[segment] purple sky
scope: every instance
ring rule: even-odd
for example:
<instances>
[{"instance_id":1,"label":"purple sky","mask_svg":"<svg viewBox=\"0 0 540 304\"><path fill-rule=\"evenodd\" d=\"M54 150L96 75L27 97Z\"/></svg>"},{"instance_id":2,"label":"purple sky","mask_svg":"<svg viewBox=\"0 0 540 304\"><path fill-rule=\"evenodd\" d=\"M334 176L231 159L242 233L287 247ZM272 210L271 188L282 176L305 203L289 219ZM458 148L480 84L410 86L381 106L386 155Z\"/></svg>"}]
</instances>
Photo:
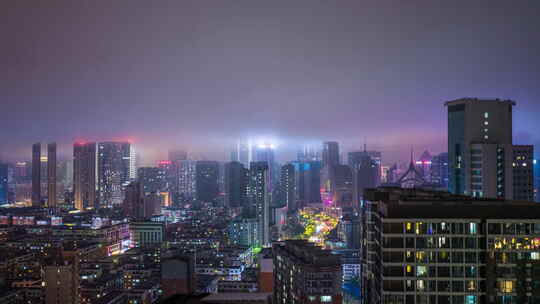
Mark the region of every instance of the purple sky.
<instances>
[{"instance_id":1,"label":"purple sky","mask_svg":"<svg viewBox=\"0 0 540 304\"><path fill-rule=\"evenodd\" d=\"M540 144L540 42L538 38L540 1L423 1L326 1L180 0L162 1L134 0L96 1L1 1L0 54L0 141L0 157L11 159L29 159L32 141L58 141L64 154L71 154L69 144L77 139L100 140L133 138L142 151L142 156L147 162L165 157L168 146L184 147L207 158L225 159L230 142L245 136L279 138L284 151L292 151L303 142L338 140L346 150L360 147L366 139L370 147L382 150L388 160L405 160L412 145L419 155L425 148L437 153L446 149L446 114L443 101L466 96L510 98L517 101L514 132L517 143Z\"/></svg>"}]
</instances>

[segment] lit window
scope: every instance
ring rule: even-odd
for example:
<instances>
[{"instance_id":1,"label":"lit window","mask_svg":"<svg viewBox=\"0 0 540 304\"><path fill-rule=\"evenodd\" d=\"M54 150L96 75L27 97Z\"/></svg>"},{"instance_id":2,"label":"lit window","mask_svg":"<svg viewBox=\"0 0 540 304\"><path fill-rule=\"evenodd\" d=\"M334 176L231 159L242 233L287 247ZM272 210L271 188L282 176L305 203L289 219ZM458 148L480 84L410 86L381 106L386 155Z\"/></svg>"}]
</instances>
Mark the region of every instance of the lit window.
<instances>
[{"instance_id":1,"label":"lit window","mask_svg":"<svg viewBox=\"0 0 540 304\"><path fill-rule=\"evenodd\" d=\"M328 303L328 302L332 302L332 296L321 296L321 302Z\"/></svg>"},{"instance_id":2,"label":"lit window","mask_svg":"<svg viewBox=\"0 0 540 304\"><path fill-rule=\"evenodd\" d=\"M485 120L484 125L489 125L489 123L490 122L486 121Z\"/></svg>"},{"instance_id":3,"label":"lit window","mask_svg":"<svg viewBox=\"0 0 540 304\"><path fill-rule=\"evenodd\" d=\"M488 135L484 135L484 139L488 139L490 137Z\"/></svg>"},{"instance_id":4,"label":"lit window","mask_svg":"<svg viewBox=\"0 0 540 304\"><path fill-rule=\"evenodd\" d=\"M484 113L484 118L487 118L485 119L489 118L489 113L487 112Z\"/></svg>"},{"instance_id":5,"label":"lit window","mask_svg":"<svg viewBox=\"0 0 540 304\"><path fill-rule=\"evenodd\" d=\"M427 267L425 266L417 266L417 277L423 277L427 275Z\"/></svg>"},{"instance_id":6,"label":"lit window","mask_svg":"<svg viewBox=\"0 0 540 304\"><path fill-rule=\"evenodd\" d=\"M510 293L514 292L514 282L512 281L501 281L500 284L500 291L504 293Z\"/></svg>"}]
</instances>

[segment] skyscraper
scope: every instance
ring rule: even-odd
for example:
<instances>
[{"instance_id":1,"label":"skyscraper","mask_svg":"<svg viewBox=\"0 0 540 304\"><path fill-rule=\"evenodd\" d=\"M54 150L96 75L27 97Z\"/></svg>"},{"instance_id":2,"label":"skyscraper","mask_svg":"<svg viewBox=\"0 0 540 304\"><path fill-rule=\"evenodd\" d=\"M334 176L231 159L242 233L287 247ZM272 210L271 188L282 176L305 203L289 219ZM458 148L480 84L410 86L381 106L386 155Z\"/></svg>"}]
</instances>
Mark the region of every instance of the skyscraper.
<instances>
[{"instance_id":1,"label":"skyscraper","mask_svg":"<svg viewBox=\"0 0 540 304\"><path fill-rule=\"evenodd\" d=\"M246 169L242 163L236 161L232 161L225 164L225 185L226 205L229 207L243 207L246 205L247 195L247 185L249 170Z\"/></svg>"},{"instance_id":2,"label":"skyscraper","mask_svg":"<svg viewBox=\"0 0 540 304\"><path fill-rule=\"evenodd\" d=\"M273 144L269 144L265 143L266 144L259 144L252 147L253 162L266 162L268 165L269 174L270 190L272 191L274 190L274 186L278 184L279 180L279 169L275 161L275 148L276 148Z\"/></svg>"},{"instance_id":3,"label":"skyscraper","mask_svg":"<svg viewBox=\"0 0 540 304\"><path fill-rule=\"evenodd\" d=\"M236 161L242 163L245 168L248 168L251 160L250 153L251 155L250 147L249 143L247 143L239 141L234 147L232 152L231 153L231 161Z\"/></svg>"},{"instance_id":4,"label":"skyscraper","mask_svg":"<svg viewBox=\"0 0 540 304\"><path fill-rule=\"evenodd\" d=\"M97 175L97 162L96 143L92 142L86 143L82 142L74 143L73 152L73 180L74 202L75 208L79 210L83 210L87 208L98 208Z\"/></svg>"},{"instance_id":5,"label":"skyscraper","mask_svg":"<svg viewBox=\"0 0 540 304\"><path fill-rule=\"evenodd\" d=\"M197 200L206 202L210 202L217 198L219 191L218 184L219 166L218 162L214 161L196 161L196 190Z\"/></svg>"},{"instance_id":6,"label":"skyscraper","mask_svg":"<svg viewBox=\"0 0 540 304\"><path fill-rule=\"evenodd\" d=\"M9 165L0 163L0 205L3 205L8 203L8 195L9 191L8 186L8 166Z\"/></svg>"},{"instance_id":7,"label":"skyscraper","mask_svg":"<svg viewBox=\"0 0 540 304\"><path fill-rule=\"evenodd\" d=\"M451 193L469 195L481 197L513 199L532 199L533 192L532 185L532 172L533 150L532 146L512 146L512 108L516 103L510 100L482 100L474 98L464 98L445 103L448 110L449 184Z\"/></svg>"},{"instance_id":8,"label":"skyscraper","mask_svg":"<svg viewBox=\"0 0 540 304\"><path fill-rule=\"evenodd\" d=\"M292 164L287 164L281 167L281 175L280 184L282 188L283 197L285 205L288 209L292 211L297 209L296 200L296 182L295 178L296 178L295 166Z\"/></svg>"},{"instance_id":9,"label":"skyscraper","mask_svg":"<svg viewBox=\"0 0 540 304\"><path fill-rule=\"evenodd\" d=\"M322 163L323 167L328 166L326 165L334 166L338 165L340 163L339 158L339 146L338 142L328 141L330 142L324 142L323 144L322 159Z\"/></svg>"},{"instance_id":10,"label":"skyscraper","mask_svg":"<svg viewBox=\"0 0 540 304\"><path fill-rule=\"evenodd\" d=\"M57 205L57 156L56 158L57 148L56 143L49 143L47 147L47 182L48 186L47 197L48 195L47 206L50 208L55 208Z\"/></svg>"},{"instance_id":11,"label":"skyscraper","mask_svg":"<svg viewBox=\"0 0 540 304\"><path fill-rule=\"evenodd\" d=\"M367 154L363 154L363 155L353 162L349 162L353 164L352 170L353 180L353 202L355 206L359 206L361 200L365 189L370 188L376 187L380 181L378 178L379 176L380 168L374 160Z\"/></svg>"},{"instance_id":12,"label":"skyscraper","mask_svg":"<svg viewBox=\"0 0 540 304\"><path fill-rule=\"evenodd\" d=\"M251 205L259 224L258 239L258 246L264 246L269 244L270 238L270 203L271 199L270 182L268 163L263 161L264 162L252 162L250 166L249 191L249 195L250 205Z\"/></svg>"},{"instance_id":13,"label":"skyscraper","mask_svg":"<svg viewBox=\"0 0 540 304\"><path fill-rule=\"evenodd\" d=\"M434 156L432 160L431 173L431 182L436 185L440 188L444 189L448 189L449 178L448 173L449 175L448 169L449 171L448 161L449 163L448 157L448 153L444 152Z\"/></svg>"},{"instance_id":14,"label":"skyscraper","mask_svg":"<svg viewBox=\"0 0 540 304\"><path fill-rule=\"evenodd\" d=\"M134 157L132 148L130 142L102 142L98 144L98 171L99 201L101 207L110 207L122 204L123 200L123 189L136 175Z\"/></svg>"},{"instance_id":15,"label":"skyscraper","mask_svg":"<svg viewBox=\"0 0 540 304\"><path fill-rule=\"evenodd\" d=\"M41 143L35 143L32 147L32 206L41 206Z\"/></svg>"}]
</instances>

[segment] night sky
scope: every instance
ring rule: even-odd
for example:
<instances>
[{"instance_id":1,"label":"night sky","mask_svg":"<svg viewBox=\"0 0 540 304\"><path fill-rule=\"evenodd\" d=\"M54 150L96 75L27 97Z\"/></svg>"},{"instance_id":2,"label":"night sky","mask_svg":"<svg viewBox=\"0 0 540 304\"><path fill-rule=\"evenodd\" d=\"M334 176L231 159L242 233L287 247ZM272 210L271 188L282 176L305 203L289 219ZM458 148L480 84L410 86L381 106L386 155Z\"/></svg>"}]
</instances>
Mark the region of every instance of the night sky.
<instances>
[{"instance_id":1,"label":"night sky","mask_svg":"<svg viewBox=\"0 0 540 304\"><path fill-rule=\"evenodd\" d=\"M358 1L300 1L206 0L142 1L0 0L0 114L0 157L7 159L29 159L33 141L57 141L64 155L71 154L70 144L77 139L94 140L131 139L138 145L146 163L165 156L168 147L182 147L207 158L226 159L229 145L239 137L268 138L277 140L284 152L281 160L292 157L291 151L304 142L338 140L346 150L360 147L366 140L369 147L382 150L387 161L407 159L411 145L419 154L426 148L438 153L446 149L446 112L444 101L467 96L510 98L519 104L514 109L514 131L516 144L540 144L540 1Z\"/></svg>"}]
</instances>

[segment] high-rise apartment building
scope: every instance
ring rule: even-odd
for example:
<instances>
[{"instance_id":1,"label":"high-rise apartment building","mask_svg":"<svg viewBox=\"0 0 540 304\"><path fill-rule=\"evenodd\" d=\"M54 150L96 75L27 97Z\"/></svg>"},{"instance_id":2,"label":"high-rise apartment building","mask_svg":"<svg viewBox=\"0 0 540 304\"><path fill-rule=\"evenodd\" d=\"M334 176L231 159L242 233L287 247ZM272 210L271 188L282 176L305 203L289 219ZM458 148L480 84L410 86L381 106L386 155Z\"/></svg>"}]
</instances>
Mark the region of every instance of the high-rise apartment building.
<instances>
[{"instance_id":1,"label":"high-rise apartment building","mask_svg":"<svg viewBox=\"0 0 540 304\"><path fill-rule=\"evenodd\" d=\"M214 161L196 161L196 190L197 200L206 202L210 202L214 200L218 197L219 193L218 181L219 175L219 166L218 162Z\"/></svg>"},{"instance_id":2,"label":"high-rise apartment building","mask_svg":"<svg viewBox=\"0 0 540 304\"><path fill-rule=\"evenodd\" d=\"M98 172L99 204L103 207L111 207L121 205L123 200L123 188L132 180L136 177L135 160L134 150L129 142L100 142L98 145Z\"/></svg>"},{"instance_id":3,"label":"high-rise apartment building","mask_svg":"<svg viewBox=\"0 0 540 304\"><path fill-rule=\"evenodd\" d=\"M375 187L379 185L380 181L380 167L376 160L374 160L367 154L365 153L361 155L355 154L353 160L355 161L351 161L351 154L349 154L349 163L353 165L351 168L352 170L353 182L353 200L354 206L358 206L362 198L365 189Z\"/></svg>"},{"instance_id":4,"label":"high-rise apartment building","mask_svg":"<svg viewBox=\"0 0 540 304\"><path fill-rule=\"evenodd\" d=\"M142 167L137 170L138 181L141 183L143 193L158 193L162 191L166 191L166 187L167 183L166 178L166 172L162 168L154 167Z\"/></svg>"},{"instance_id":5,"label":"high-rise apartment building","mask_svg":"<svg viewBox=\"0 0 540 304\"><path fill-rule=\"evenodd\" d=\"M363 222L362 279L362 294L366 303L539 303L540 293L535 286L540 285L540 274L535 270L540 268L540 205L532 202L516 201L507 201L500 199L481 199L442 192L415 189L380 188L367 190L364 196L365 201L362 217Z\"/></svg>"},{"instance_id":6,"label":"high-rise apartment building","mask_svg":"<svg viewBox=\"0 0 540 304\"><path fill-rule=\"evenodd\" d=\"M296 178L295 166L292 164L287 164L281 167L281 174L280 183L282 190L283 197L284 203L287 208L292 211L297 209L296 202L296 182L295 178Z\"/></svg>"},{"instance_id":7,"label":"high-rise apartment building","mask_svg":"<svg viewBox=\"0 0 540 304\"><path fill-rule=\"evenodd\" d=\"M196 162L191 160L177 161L178 169L178 180L179 188L178 192L180 196L187 200L195 199L196 195L196 182L197 178L196 173Z\"/></svg>"},{"instance_id":8,"label":"high-rise apartment building","mask_svg":"<svg viewBox=\"0 0 540 304\"><path fill-rule=\"evenodd\" d=\"M274 303L279 304L309 304L313 303L320 304L325 303L342 304L342 272L340 256L334 254L328 250L324 250L314 244L304 240L289 240L281 243L274 243L273 248L274 280L273 289Z\"/></svg>"},{"instance_id":9,"label":"high-rise apartment building","mask_svg":"<svg viewBox=\"0 0 540 304\"><path fill-rule=\"evenodd\" d=\"M270 241L270 203L271 199L269 170L268 163L263 161L264 162L252 162L250 166L249 187L248 195L251 208L254 212L256 218L257 218L259 226L258 232L259 232L257 243L258 246L266 246Z\"/></svg>"},{"instance_id":10,"label":"high-rise apartment building","mask_svg":"<svg viewBox=\"0 0 540 304\"><path fill-rule=\"evenodd\" d=\"M532 200L533 193L532 184L532 176L533 146L513 146L512 141L512 108L516 102L509 100L482 100L474 98L464 98L445 103L448 110L449 183L451 193L469 195L481 197Z\"/></svg>"},{"instance_id":11,"label":"high-rise apartment building","mask_svg":"<svg viewBox=\"0 0 540 304\"><path fill-rule=\"evenodd\" d=\"M49 143L47 147L47 183L48 187L47 196L48 197L47 202L47 206L50 208L55 208L57 205L57 147L56 143Z\"/></svg>"},{"instance_id":12,"label":"high-rise apartment building","mask_svg":"<svg viewBox=\"0 0 540 304\"><path fill-rule=\"evenodd\" d=\"M73 147L73 180L74 202L74 207L79 210L83 210L89 208L98 208L98 191L97 160L96 143L94 142L76 142Z\"/></svg>"},{"instance_id":13,"label":"high-rise apartment building","mask_svg":"<svg viewBox=\"0 0 540 304\"><path fill-rule=\"evenodd\" d=\"M41 192L41 143L35 143L32 147L32 206L41 206L42 201Z\"/></svg>"}]
</instances>

